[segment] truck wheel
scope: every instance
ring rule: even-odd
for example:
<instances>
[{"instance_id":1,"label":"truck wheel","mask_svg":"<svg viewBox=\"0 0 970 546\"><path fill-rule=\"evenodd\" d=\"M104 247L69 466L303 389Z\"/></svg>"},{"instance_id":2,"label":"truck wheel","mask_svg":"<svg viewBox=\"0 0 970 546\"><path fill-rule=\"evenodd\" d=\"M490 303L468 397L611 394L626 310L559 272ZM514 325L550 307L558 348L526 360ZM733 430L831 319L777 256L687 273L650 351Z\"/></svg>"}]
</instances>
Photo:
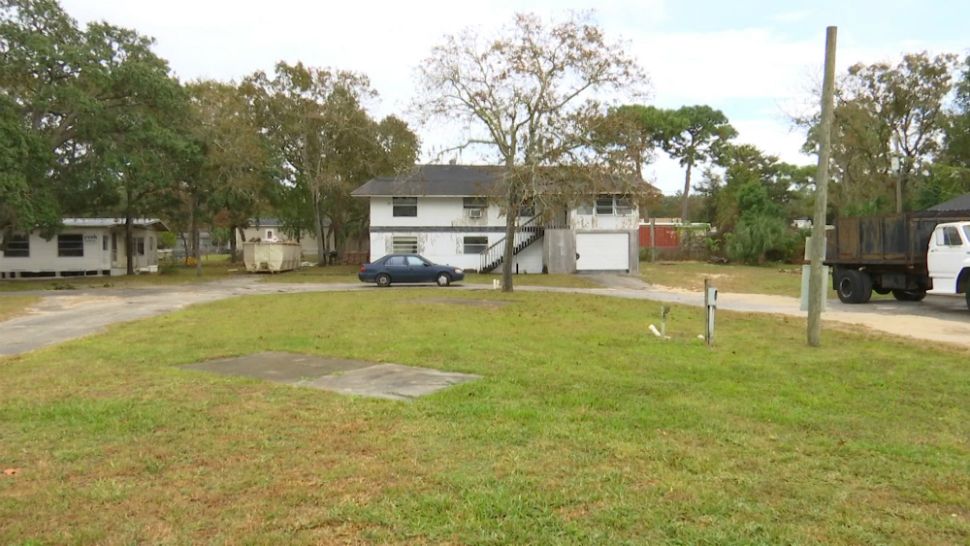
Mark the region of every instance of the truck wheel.
<instances>
[{"instance_id":1,"label":"truck wheel","mask_svg":"<svg viewBox=\"0 0 970 546\"><path fill-rule=\"evenodd\" d=\"M896 289L891 291L897 301L914 302L922 301L925 297L927 293L923 290L906 290Z\"/></svg>"},{"instance_id":2,"label":"truck wheel","mask_svg":"<svg viewBox=\"0 0 970 546\"><path fill-rule=\"evenodd\" d=\"M872 291L872 281L868 274L857 270L848 269L841 272L839 276L836 288L838 296L841 302L852 304L865 303L870 300Z\"/></svg>"}]
</instances>

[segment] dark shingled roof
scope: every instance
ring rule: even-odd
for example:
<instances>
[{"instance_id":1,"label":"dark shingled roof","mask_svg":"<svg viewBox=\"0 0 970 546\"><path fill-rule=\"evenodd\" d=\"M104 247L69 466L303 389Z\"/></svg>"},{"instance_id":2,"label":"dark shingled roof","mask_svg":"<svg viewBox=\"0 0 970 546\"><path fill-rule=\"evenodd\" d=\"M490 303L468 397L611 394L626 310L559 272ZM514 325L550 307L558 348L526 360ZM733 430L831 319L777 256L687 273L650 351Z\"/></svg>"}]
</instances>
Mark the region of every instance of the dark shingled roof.
<instances>
[{"instance_id":1,"label":"dark shingled roof","mask_svg":"<svg viewBox=\"0 0 970 546\"><path fill-rule=\"evenodd\" d=\"M467 165L420 165L406 173L393 176L384 176L373 178L355 190L350 194L356 197L398 196L481 196L492 195L501 182L505 168L497 166ZM631 186L629 183L616 182L614 193L628 192ZM645 191L660 192L655 187L643 181ZM608 190L600 188L601 192L612 193Z\"/></svg>"},{"instance_id":2,"label":"dark shingled roof","mask_svg":"<svg viewBox=\"0 0 970 546\"><path fill-rule=\"evenodd\" d=\"M353 196L361 197L384 196L478 196L490 194L497 183L501 181L504 168L492 166L443 165L424 165L415 167L411 172L393 176L384 176L373 178L352 192Z\"/></svg>"},{"instance_id":3,"label":"dark shingled roof","mask_svg":"<svg viewBox=\"0 0 970 546\"><path fill-rule=\"evenodd\" d=\"M970 194L966 194L952 199L929 208L927 210L931 211L950 212L970 212Z\"/></svg>"}]
</instances>

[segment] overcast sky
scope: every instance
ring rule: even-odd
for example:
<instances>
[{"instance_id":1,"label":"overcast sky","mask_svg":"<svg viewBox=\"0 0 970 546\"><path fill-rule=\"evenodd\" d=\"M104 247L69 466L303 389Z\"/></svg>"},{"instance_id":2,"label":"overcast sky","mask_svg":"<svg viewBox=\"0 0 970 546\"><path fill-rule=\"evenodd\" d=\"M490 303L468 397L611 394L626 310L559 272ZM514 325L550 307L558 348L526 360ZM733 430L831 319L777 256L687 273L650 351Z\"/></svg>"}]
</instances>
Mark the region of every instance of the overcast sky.
<instances>
[{"instance_id":1,"label":"overcast sky","mask_svg":"<svg viewBox=\"0 0 970 546\"><path fill-rule=\"evenodd\" d=\"M511 21L514 13L527 11L560 21L572 10L595 9L595 18L611 39L624 41L651 78L651 103L665 108L702 103L723 110L740 133L738 141L751 143L792 163L814 163L814 158L799 154L803 134L792 130L788 115L804 108L821 73L826 25L839 26L838 64L841 71L854 62L898 61L902 53L916 51L970 53L970 2L965 0L791 1L730 1L600 0L596 2L529 0L488 2L412 1L329 2L306 0L60 0L66 11L83 23L97 19L132 28L157 40L156 50L183 80L202 78L237 80L259 69L268 70L279 60L358 71L368 75L382 99L371 108L376 117L394 113L403 117L414 94L415 68L443 36L473 25L485 34ZM676 164L661 157L645 174L670 195L682 187L682 172ZM446 126L415 127L423 142L425 162L450 143ZM473 162L475 157L461 157L460 161Z\"/></svg>"}]
</instances>

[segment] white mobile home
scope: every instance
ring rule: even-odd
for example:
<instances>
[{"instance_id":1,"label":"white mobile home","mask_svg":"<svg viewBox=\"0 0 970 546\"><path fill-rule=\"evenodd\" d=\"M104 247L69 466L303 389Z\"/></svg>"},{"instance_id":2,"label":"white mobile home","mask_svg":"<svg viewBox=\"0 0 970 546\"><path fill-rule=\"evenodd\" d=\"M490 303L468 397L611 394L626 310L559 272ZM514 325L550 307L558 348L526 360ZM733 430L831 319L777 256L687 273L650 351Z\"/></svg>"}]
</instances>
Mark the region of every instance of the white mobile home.
<instances>
[{"instance_id":1,"label":"white mobile home","mask_svg":"<svg viewBox=\"0 0 970 546\"><path fill-rule=\"evenodd\" d=\"M488 200L502 180L505 171L499 167L447 165L424 165L405 175L373 178L351 194L370 200L370 261L391 253L418 253L435 262L483 272L493 271L500 267L505 243L505 219L499 208ZM547 213L531 210L518 219L513 250L513 270L519 273L570 273L580 271L638 271L639 257L638 225L639 212L635 201L620 190L613 193L595 193L581 206Z\"/></svg>"},{"instance_id":2,"label":"white mobile home","mask_svg":"<svg viewBox=\"0 0 970 546\"><path fill-rule=\"evenodd\" d=\"M0 253L0 279L58 277L124 275L126 270L125 220L116 218L65 218L63 222L63 230L47 240L36 231L26 234L15 234L6 242L4 251ZM163 223L156 219L134 219L132 245L134 267L137 272L157 272L158 258L158 233L167 229Z\"/></svg>"}]
</instances>

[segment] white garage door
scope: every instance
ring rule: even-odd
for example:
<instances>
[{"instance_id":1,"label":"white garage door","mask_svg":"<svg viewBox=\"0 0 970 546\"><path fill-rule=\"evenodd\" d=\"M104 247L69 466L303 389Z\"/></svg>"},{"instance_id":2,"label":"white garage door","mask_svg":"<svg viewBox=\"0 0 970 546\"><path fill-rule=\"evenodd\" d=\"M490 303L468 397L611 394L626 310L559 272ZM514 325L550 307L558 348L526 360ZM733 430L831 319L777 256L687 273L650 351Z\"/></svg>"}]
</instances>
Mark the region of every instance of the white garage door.
<instances>
[{"instance_id":1,"label":"white garage door","mask_svg":"<svg viewBox=\"0 0 970 546\"><path fill-rule=\"evenodd\" d=\"M579 255L577 262L577 270L582 271L609 270L629 270L629 233L578 233L576 237L576 251Z\"/></svg>"}]
</instances>

